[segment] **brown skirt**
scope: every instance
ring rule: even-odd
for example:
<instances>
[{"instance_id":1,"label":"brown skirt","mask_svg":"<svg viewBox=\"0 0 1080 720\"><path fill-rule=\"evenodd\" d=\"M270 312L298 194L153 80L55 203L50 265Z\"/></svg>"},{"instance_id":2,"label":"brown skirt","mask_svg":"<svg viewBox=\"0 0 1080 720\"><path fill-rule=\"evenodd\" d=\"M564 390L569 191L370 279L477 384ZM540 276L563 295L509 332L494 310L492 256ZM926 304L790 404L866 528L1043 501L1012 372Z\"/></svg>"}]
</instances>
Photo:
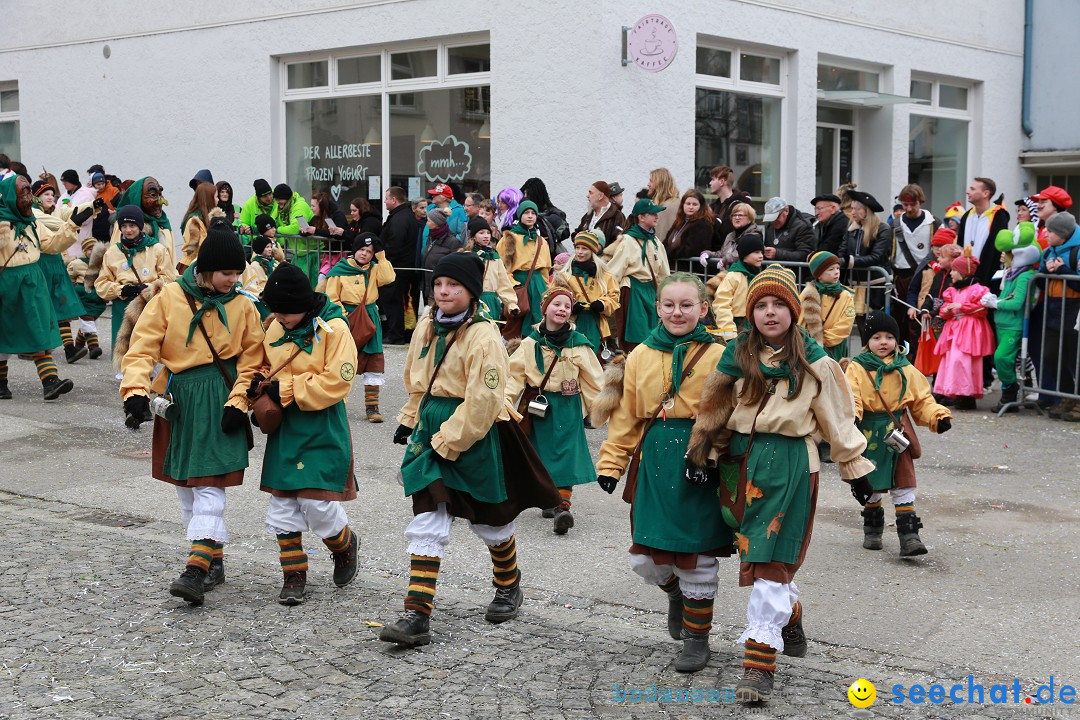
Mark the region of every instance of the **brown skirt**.
<instances>
[{"instance_id":1,"label":"brown skirt","mask_svg":"<svg viewBox=\"0 0 1080 720\"><path fill-rule=\"evenodd\" d=\"M687 570L696 569L699 555L715 557L730 557L734 552L733 548L714 549L700 553L676 552L652 548L633 542L629 549L630 554L649 555L656 565L672 565L680 569Z\"/></svg>"},{"instance_id":2,"label":"brown skirt","mask_svg":"<svg viewBox=\"0 0 1080 720\"><path fill-rule=\"evenodd\" d=\"M154 421L152 445L152 477L167 483L184 487L227 487L243 485L244 470L238 470L220 475L197 477L191 477L184 481L177 480L167 475L164 471L164 461L170 442L170 434L169 423L163 419L155 416Z\"/></svg>"},{"instance_id":3,"label":"brown skirt","mask_svg":"<svg viewBox=\"0 0 1080 720\"><path fill-rule=\"evenodd\" d=\"M364 373L383 373L385 370L384 353L369 354L359 351L355 373L358 376Z\"/></svg>"},{"instance_id":4,"label":"brown skirt","mask_svg":"<svg viewBox=\"0 0 1080 720\"><path fill-rule=\"evenodd\" d=\"M753 585L755 580L759 578L784 584L792 582L796 572L802 565L810 542L816 510L819 473L815 472L810 474L811 492L811 505L804 536L798 557L795 563L785 563L776 561L764 563L760 562L740 562L739 585L744 587Z\"/></svg>"}]
</instances>

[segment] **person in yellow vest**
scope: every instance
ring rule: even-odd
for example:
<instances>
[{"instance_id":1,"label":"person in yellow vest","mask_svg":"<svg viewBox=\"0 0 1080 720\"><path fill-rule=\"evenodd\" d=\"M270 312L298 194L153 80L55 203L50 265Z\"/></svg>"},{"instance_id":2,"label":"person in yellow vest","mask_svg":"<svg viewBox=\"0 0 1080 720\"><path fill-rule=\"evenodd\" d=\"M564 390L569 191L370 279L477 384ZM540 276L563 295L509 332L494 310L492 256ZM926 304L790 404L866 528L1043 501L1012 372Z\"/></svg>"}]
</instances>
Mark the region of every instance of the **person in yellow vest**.
<instances>
[{"instance_id":1,"label":"person in yellow vest","mask_svg":"<svg viewBox=\"0 0 1080 720\"><path fill-rule=\"evenodd\" d=\"M632 214L633 225L616 239L616 247L607 265L607 269L620 287L620 305L623 316L621 333L618 339L624 352L629 352L638 344L644 341L659 323L655 308L657 300L657 286L670 272L667 254L656 234L656 227L660 213L666 209L646 198L642 198L634 206Z\"/></svg>"},{"instance_id":2,"label":"person in yellow vest","mask_svg":"<svg viewBox=\"0 0 1080 720\"><path fill-rule=\"evenodd\" d=\"M534 202L526 200L519 205L515 214L516 222L504 232L497 245L497 251L518 287L528 282L527 291L530 308L522 322L522 328L534 326L542 320L540 308L543 294L548 285L546 281L553 263L547 240L540 235L538 227L538 209Z\"/></svg>"},{"instance_id":3,"label":"person in yellow vest","mask_svg":"<svg viewBox=\"0 0 1080 720\"><path fill-rule=\"evenodd\" d=\"M27 355L34 361L43 388L44 400L54 400L73 389L74 383L69 379L60 379L52 354L52 349L61 345L61 337L47 281L39 265L39 261L43 248L32 209L31 184L23 176L11 175L0 181L0 311L0 399L12 399L8 383L8 359L10 354ZM93 212L92 207L88 204L76 210L73 216L85 222ZM77 233L77 227L70 218L64 224L63 233L56 233L62 238Z\"/></svg>"},{"instance_id":4,"label":"person in yellow vest","mask_svg":"<svg viewBox=\"0 0 1080 720\"><path fill-rule=\"evenodd\" d=\"M856 315L854 304L855 291L840 283L840 259L830 252L820 251L810 256L809 263L813 280L806 285L801 293L802 311L798 324L806 328L810 334L825 350L828 355L838 362L847 359L849 339Z\"/></svg>"},{"instance_id":5,"label":"person in yellow vest","mask_svg":"<svg viewBox=\"0 0 1080 720\"><path fill-rule=\"evenodd\" d=\"M632 544L630 550L630 567L648 583L659 586L668 598L667 630L673 639L683 639L683 648L675 664L676 671L689 673L704 670L710 655L709 640L718 581L718 556L732 555L733 535L721 516L716 479L696 478L692 483L684 479L683 457L708 372L718 362L724 349L704 327L709 302L706 288L697 277L687 273L673 273L662 280L655 310L661 320L644 341L627 356L622 374L608 371L603 396L594 406L592 421L595 428L608 421L608 436L600 450L597 463L598 482L607 493L614 492L618 479L635 460L639 471L634 479L629 472L622 499L631 504Z\"/></svg>"},{"instance_id":6,"label":"person in yellow vest","mask_svg":"<svg viewBox=\"0 0 1080 720\"><path fill-rule=\"evenodd\" d=\"M619 284L603 264L601 251L605 241L602 230L583 230L574 236L574 258L558 277L568 286L573 294L573 322L576 330L587 338L597 357L602 352L605 340L611 336L610 320L619 308Z\"/></svg>"},{"instance_id":7,"label":"person in yellow vest","mask_svg":"<svg viewBox=\"0 0 1080 720\"><path fill-rule=\"evenodd\" d=\"M505 309L507 315L513 317L518 314L518 300L513 283L492 240L491 227L483 218L475 217L468 222L469 241L460 252L472 252L478 255L484 264L482 303L490 319L497 321L503 317Z\"/></svg>"},{"instance_id":8,"label":"person in yellow vest","mask_svg":"<svg viewBox=\"0 0 1080 720\"><path fill-rule=\"evenodd\" d=\"M226 488L242 484L251 445L247 390L263 362L263 329L254 305L237 293L237 283L246 265L243 247L223 217L213 223L196 260L177 281L168 283L149 301L138 319L121 366L123 374L120 390L128 428L137 429L141 423L153 419L152 477L177 487L182 521L191 547L184 572L170 585L170 593L194 605L202 604L205 592L224 581L223 548L229 537L224 518ZM165 367L151 380L156 363Z\"/></svg>"},{"instance_id":9,"label":"person in yellow vest","mask_svg":"<svg viewBox=\"0 0 1080 720\"><path fill-rule=\"evenodd\" d=\"M302 532L310 530L324 541L334 560L333 583L339 588L347 585L356 577L358 538L349 525L343 502L355 499L357 490L346 404L355 374L357 351L340 306L322 293L315 293L305 272L292 264L281 264L269 276L263 296L274 317L262 342L266 360L249 387L249 397L267 394L282 410L281 426L267 437L260 489L270 494L265 526L276 535L284 578L278 602L289 606L303 603L307 582L308 560L302 544Z\"/></svg>"},{"instance_id":10,"label":"person in yellow vest","mask_svg":"<svg viewBox=\"0 0 1080 720\"><path fill-rule=\"evenodd\" d=\"M539 390L545 410L543 417L530 415L528 437L554 481L562 499L558 506L544 512L554 520L554 533L562 535L575 525L570 511L573 486L595 481L596 473L586 438L584 420L601 388L603 371L588 339L571 325L570 316L573 306L573 292L564 284L555 284L545 294L541 306L544 320L535 327L511 355L506 391L507 400L517 407L526 387ZM530 407L518 407L521 414L531 413Z\"/></svg>"},{"instance_id":11,"label":"person in yellow vest","mask_svg":"<svg viewBox=\"0 0 1080 720\"><path fill-rule=\"evenodd\" d=\"M726 341L734 340L738 333L746 327L746 299L749 282L760 272L764 257L764 244L761 236L756 233L747 233L738 239L736 246L739 259L728 268L717 287L712 303L713 316L720 335Z\"/></svg>"},{"instance_id":12,"label":"person in yellow vest","mask_svg":"<svg viewBox=\"0 0 1080 720\"><path fill-rule=\"evenodd\" d=\"M339 261L327 274L326 293L332 302L339 303L350 317L355 312L366 312L374 325L375 331L371 338L362 348L358 348L359 355L355 373L363 375L366 420L373 423L383 423L383 418L379 410L379 391L384 382L385 365L382 340L382 326L379 311L376 303L379 297L378 288L394 282L397 274L380 246L378 236L366 231L357 236L352 243L352 256Z\"/></svg>"},{"instance_id":13,"label":"person in yellow vest","mask_svg":"<svg viewBox=\"0 0 1080 720\"><path fill-rule=\"evenodd\" d=\"M405 384L410 397L400 414L394 443L408 445L401 469L405 495L412 498L414 516L406 530L411 573L402 617L381 629L380 640L411 647L430 643L430 620L441 559L446 554L453 518L469 520L471 530L487 545L492 563L495 595L484 616L489 623L501 623L517 617L523 598L517 559L515 519L524 507L554 507L561 499L548 477L541 487L530 487L520 462L542 464L527 442L517 448L502 441L500 423L511 421L513 412L504 398L509 360L496 324L478 313L483 284L483 262L473 253L450 253L433 270L434 308L417 323L405 364Z\"/></svg>"}]
</instances>

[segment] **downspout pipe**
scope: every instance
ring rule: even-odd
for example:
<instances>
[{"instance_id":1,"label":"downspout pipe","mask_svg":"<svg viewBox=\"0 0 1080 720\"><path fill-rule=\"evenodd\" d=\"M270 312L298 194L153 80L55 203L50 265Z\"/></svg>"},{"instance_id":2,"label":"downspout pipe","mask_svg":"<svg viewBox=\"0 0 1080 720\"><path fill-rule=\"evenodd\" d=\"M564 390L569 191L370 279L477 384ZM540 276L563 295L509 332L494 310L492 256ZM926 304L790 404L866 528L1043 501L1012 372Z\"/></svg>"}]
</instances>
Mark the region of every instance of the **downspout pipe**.
<instances>
[{"instance_id":1,"label":"downspout pipe","mask_svg":"<svg viewBox=\"0 0 1080 720\"><path fill-rule=\"evenodd\" d=\"M1033 41L1033 14L1034 0L1025 0L1024 44L1023 59L1022 94L1022 130L1029 139L1034 131L1031 120L1031 80Z\"/></svg>"}]
</instances>

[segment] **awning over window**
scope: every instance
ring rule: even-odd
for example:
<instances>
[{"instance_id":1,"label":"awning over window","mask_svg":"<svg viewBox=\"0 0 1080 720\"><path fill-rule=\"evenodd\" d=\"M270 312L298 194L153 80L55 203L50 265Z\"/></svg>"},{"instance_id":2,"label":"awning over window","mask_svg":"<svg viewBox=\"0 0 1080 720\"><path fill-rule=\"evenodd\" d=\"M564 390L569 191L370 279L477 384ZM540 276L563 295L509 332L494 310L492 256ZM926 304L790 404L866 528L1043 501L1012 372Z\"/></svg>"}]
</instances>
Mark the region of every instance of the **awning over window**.
<instances>
[{"instance_id":1,"label":"awning over window","mask_svg":"<svg viewBox=\"0 0 1080 720\"><path fill-rule=\"evenodd\" d=\"M882 107L887 105L906 104L930 104L925 100L904 96L865 90L817 90L818 99L834 103L859 107Z\"/></svg>"},{"instance_id":2,"label":"awning over window","mask_svg":"<svg viewBox=\"0 0 1080 720\"><path fill-rule=\"evenodd\" d=\"M1024 151L1019 154L1022 167L1026 169L1055 169L1080 167L1080 148L1071 150L1039 151Z\"/></svg>"}]
</instances>

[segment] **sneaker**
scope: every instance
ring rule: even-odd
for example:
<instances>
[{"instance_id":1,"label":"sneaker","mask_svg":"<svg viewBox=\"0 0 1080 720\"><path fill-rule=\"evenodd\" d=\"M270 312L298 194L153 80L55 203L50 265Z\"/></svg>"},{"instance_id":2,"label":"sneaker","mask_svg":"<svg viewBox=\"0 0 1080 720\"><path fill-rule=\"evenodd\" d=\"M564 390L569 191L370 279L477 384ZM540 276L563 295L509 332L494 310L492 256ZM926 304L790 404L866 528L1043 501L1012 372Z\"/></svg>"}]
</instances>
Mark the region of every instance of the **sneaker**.
<instances>
[{"instance_id":1,"label":"sneaker","mask_svg":"<svg viewBox=\"0 0 1080 720\"><path fill-rule=\"evenodd\" d=\"M745 668L743 677L737 684L735 690L736 699L744 703L766 702L770 699L773 683L774 673L754 668Z\"/></svg>"},{"instance_id":2,"label":"sneaker","mask_svg":"<svg viewBox=\"0 0 1080 720\"><path fill-rule=\"evenodd\" d=\"M344 551L332 554L334 565L333 581L337 587L344 587L354 580L357 570L357 557L358 537L354 531L350 531L351 535L348 547Z\"/></svg>"},{"instance_id":3,"label":"sneaker","mask_svg":"<svg viewBox=\"0 0 1080 720\"><path fill-rule=\"evenodd\" d=\"M689 673L701 671L706 667L711 653L708 637L708 633L696 633L684 632L682 636L683 644L683 649L675 664L675 671L682 673Z\"/></svg>"},{"instance_id":4,"label":"sneaker","mask_svg":"<svg viewBox=\"0 0 1080 720\"><path fill-rule=\"evenodd\" d=\"M429 644L431 640L430 629L430 617L414 610L405 612L394 624L383 627L378 638L382 641L394 643L402 646L413 647Z\"/></svg>"},{"instance_id":5,"label":"sneaker","mask_svg":"<svg viewBox=\"0 0 1080 720\"><path fill-rule=\"evenodd\" d=\"M285 605L292 606L302 604L304 600L304 596L306 585L306 571L293 571L285 574L282 589L279 595L279 603Z\"/></svg>"},{"instance_id":6,"label":"sneaker","mask_svg":"<svg viewBox=\"0 0 1080 720\"><path fill-rule=\"evenodd\" d=\"M383 416L380 414L378 406L376 405L366 407L366 418L369 423L380 423L384 422Z\"/></svg>"},{"instance_id":7,"label":"sneaker","mask_svg":"<svg viewBox=\"0 0 1080 720\"><path fill-rule=\"evenodd\" d=\"M73 382L69 379L62 380L55 376L51 376L42 382L44 399L47 401L55 400L61 395L71 391L73 388Z\"/></svg>"},{"instance_id":8,"label":"sneaker","mask_svg":"<svg viewBox=\"0 0 1080 720\"><path fill-rule=\"evenodd\" d=\"M787 656L800 658L805 656L807 652L808 646L807 640L802 627L802 617L800 616L799 620L793 625L784 626L781 631L781 637L784 643L784 649L782 653Z\"/></svg>"},{"instance_id":9,"label":"sneaker","mask_svg":"<svg viewBox=\"0 0 1080 720\"><path fill-rule=\"evenodd\" d=\"M560 535L565 535L574 525L574 519L572 515L568 504L562 504L555 511L553 527L553 533Z\"/></svg>"},{"instance_id":10,"label":"sneaker","mask_svg":"<svg viewBox=\"0 0 1080 720\"><path fill-rule=\"evenodd\" d=\"M88 349L84 347L77 347L73 345L64 346L65 357L68 364L72 364L85 357L88 355Z\"/></svg>"},{"instance_id":11,"label":"sneaker","mask_svg":"<svg viewBox=\"0 0 1080 720\"><path fill-rule=\"evenodd\" d=\"M223 559L212 559L209 569L204 580L203 587L204 592L210 591L218 585L222 584L225 580L225 575L223 563Z\"/></svg>"},{"instance_id":12,"label":"sneaker","mask_svg":"<svg viewBox=\"0 0 1080 720\"><path fill-rule=\"evenodd\" d=\"M178 597L195 606L202 604L204 599L204 583L207 573L199 567L187 566L178 579L171 583L169 591L171 595Z\"/></svg>"},{"instance_id":13,"label":"sneaker","mask_svg":"<svg viewBox=\"0 0 1080 720\"><path fill-rule=\"evenodd\" d=\"M496 624L501 623L516 617L523 601L523 593L521 589L519 580L514 586L506 588L500 587L496 589L495 595L488 607L485 616L486 621Z\"/></svg>"}]
</instances>

